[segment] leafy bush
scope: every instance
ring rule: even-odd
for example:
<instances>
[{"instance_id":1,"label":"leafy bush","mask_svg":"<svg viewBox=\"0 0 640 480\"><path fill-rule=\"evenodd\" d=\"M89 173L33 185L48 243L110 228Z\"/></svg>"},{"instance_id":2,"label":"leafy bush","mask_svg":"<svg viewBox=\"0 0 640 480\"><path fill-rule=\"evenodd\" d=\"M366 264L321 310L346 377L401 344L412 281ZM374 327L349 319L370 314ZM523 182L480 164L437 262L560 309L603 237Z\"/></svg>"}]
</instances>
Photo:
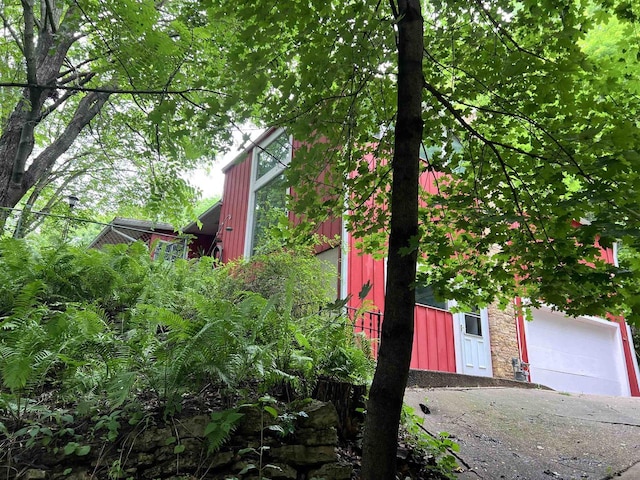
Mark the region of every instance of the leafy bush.
<instances>
[{"instance_id":1,"label":"leafy bush","mask_svg":"<svg viewBox=\"0 0 640 480\"><path fill-rule=\"evenodd\" d=\"M234 392L244 384L259 383L264 391L283 384L306 395L319 375L361 382L368 380L373 363L340 310L323 308L330 297L330 288L318 261L313 257L280 252L215 269L211 260L164 262L152 261L147 248L140 244L114 246L105 252L61 246L36 250L19 240L0 240L0 392L4 401L1 407L18 419L37 396L46 391L62 402L75 401L110 411L136 401L139 395L153 398L169 413L179 409L184 395L197 393L204 385L219 385Z\"/></svg>"},{"instance_id":2,"label":"leafy bush","mask_svg":"<svg viewBox=\"0 0 640 480\"><path fill-rule=\"evenodd\" d=\"M235 299L247 292L257 293L266 298L271 298L275 300L278 307L284 307L287 300L287 295L291 296L293 301L292 306L296 313L307 312L316 312L335 299L336 294L331 285L331 278L317 258L301 249L273 251L268 254L256 255L247 260L242 260L231 262L218 270L218 286L220 294L223 298Z\"/></svg>"}]
</instances>

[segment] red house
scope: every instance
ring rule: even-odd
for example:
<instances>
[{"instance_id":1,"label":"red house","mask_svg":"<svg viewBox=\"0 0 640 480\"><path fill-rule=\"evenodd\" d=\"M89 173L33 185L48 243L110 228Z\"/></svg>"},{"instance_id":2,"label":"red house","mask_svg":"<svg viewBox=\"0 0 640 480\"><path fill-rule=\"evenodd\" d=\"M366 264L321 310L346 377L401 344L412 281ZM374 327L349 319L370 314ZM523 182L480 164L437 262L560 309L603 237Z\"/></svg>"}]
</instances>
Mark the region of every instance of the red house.
<instances>
[{"instance_id":1,"label":"red house","mask_svg":"<svg viewBox=\"0 0 640 480\"><path fill-rule=\"evenodd\" d=\"M524 321L515 304L505 312L494 306L467 313L453 313L448 310L448 303L436 300L427 286L418 286L416 290L415 331L411 368L434 370L503 378L519 378L542 384L561 391L626 396L640 396L638 367L629 328L623 319L608 320L589 316L572 318L545 308L532 310L533 322ZM223 262L252 255L269 223L269 212L275 209L285 211L287 187L283 172L299 145L281 129L269 129L223 169L225 176L224 190L219 219L224 219L224 227L219 228L216 240L219 256ZM318 249L318 256L334 265L338 276L337 292L341 299L351 295L353 307L364 284L372 286L366 297L376 308L357 327L375 332L383 319L385 279L385 261L359 254L355 246L355 239L345 231L340 220L322 223L319 233L331 238L339 234L342 244L333 248L326 244ZM615 262L615 251L606 251L609 261ZM427 188L430 180L426 176L423 180Z\"/></svg>"},{"instance_id":2,"label":"red house","mask_svg":"<svg viewBox=\"0 0 640 480\"><path fill-rule=\"evenodd\" d=\"M621 318L613 321L588 316L572 318L545 308L533 310L533 322L524 321L515 304L504 312L494 306L467 313L453 313L448 310L448 302L437 302L427 286L418 286L416 291L415 332L411 368L434 370L504 378L518 378L542 384L561 391L626 396L640 396L638 367L628 325ZM223 219L216 238L217 252L223 262L252 255L269 223L269 212L275 209L284 211L287 189L283 172L300 144L281 129L269 129L222 170L226 175L219 219ZM385 262L357 252L354 238L344 229L340 219L323 223L318 232L330 238L339 235L342 243L333 248L326 244L318 249L318 256L334 265L338 277L337 292L342 299L351 296L353 307L364 284L372 286L366 297L376 307L358 327L374 333L383 319L385 279ZM608 261L615 262L615 251L607 251ZM428 188L429 180L426 176L423 180Z\"/></svg>"},{"instance_id":3,"label":"red house","mask_svg":"<svg viewBox=\"0 0 640 480\"><path fill-rule=\"evenodd\" d=\"M518 379L542 384L561 391L622 396L640 396L638 384L639 373L629 328L623 319L608 320L589 316L572 318L545 308L532 310L533 321L527 322L518 313L517 298L509 309L501 310L494 305L473 312L453 313L448 309L451 303L438 301L427 286L418 286L416 290L415 329L411 368L442 371L501 378ZM251 256L263 240L275 212L286 212L286 197L288 190L283 172L300 144L281 129L269 129L223 169L225 176L223 199L200 217L201 229L195 222L182 229L196 238L189 246L189 256L211 255L225 262L238 258ZM354 237L345 230L340 219L322 223L319 233L329 238L339 236L342 242L336 247L325 245L317 248L317 255L334 266L337 274L336 293L341 298L351 297L351 307L360 307L359 294L365 284L371 287L366 297L375 308L357 321L357 327L375 338L381 324L385 298L385 261L357 253ZM616 262L615 250L605 251L609 262ZM424 187L429 188L432 178L427 173L423 178Z\"/></svg>"}]
</instances>

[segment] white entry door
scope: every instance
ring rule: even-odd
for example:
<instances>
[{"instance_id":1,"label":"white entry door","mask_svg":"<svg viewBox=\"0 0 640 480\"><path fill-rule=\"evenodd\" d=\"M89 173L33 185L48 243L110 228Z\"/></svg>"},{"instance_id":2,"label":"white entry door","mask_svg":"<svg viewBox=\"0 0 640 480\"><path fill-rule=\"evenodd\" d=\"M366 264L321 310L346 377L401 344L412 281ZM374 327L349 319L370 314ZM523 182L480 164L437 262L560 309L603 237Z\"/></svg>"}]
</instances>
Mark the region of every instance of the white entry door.
<instances>
[{"instance_id":1,"label":"white entry door","mask_svg":"<svg viewBox=\"0 0 640 480\"><path fill-rule=\"evenodd\" d=\"M471 312L457 313L453 315L454 323L454 338L456 345L456 361L458 373L480 376L492 376L492 370L487 309L482 309Z\"/></svg>"}]
</instances>

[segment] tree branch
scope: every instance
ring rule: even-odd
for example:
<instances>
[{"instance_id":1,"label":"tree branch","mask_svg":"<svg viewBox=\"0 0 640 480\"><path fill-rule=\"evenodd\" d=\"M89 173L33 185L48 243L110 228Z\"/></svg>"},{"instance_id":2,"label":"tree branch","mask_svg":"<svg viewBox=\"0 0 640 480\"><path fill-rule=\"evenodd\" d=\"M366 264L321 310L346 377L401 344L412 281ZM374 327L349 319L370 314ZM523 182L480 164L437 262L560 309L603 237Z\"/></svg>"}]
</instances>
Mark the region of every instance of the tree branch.
<instances>
[{"instance_id":1,"label":"tree branch","mask_svg":"<svg viewBox=\"0 0 640 480\"><path fill-rule=\"evenodd\" d=\"M73 118L67 126L62 134L35 158L33 162L25 174L23 185L25 190L31 187L48 167L54 163L57 158L69 148L82 129L97 115L102 107L109 97L107 93L88 93L79 103Z\"/></svg>"},{"instance_id":2,"label":"tree branch","mask_svg":"<svg viewBox=\"0 0 640 480\"><path fill-rule=\"evenodd\" d=\"M76 92L89 93L123 94L136 95L179 95L193 92L210 93L225 96L229 96L223 92L204 88L189 88L174 90L168 90L164 89L160 90L152 89L124 89L100 87L67 86L62 84L46 85L36 83L10 82L0 82L0 88L4 87L9 88L13 87L22 88L31 88L67 90Z\"/></svg>"},{"instance_id":3,"label":"tree branch","mask_svg":"<svg viewBox=\"0 0 640 480\"><path fill-rule=\"evenodd\" d=\"M516 147L492 141L487 138L470 125L447 99L425 79L424 84L425 89L431 93L454 117L461 126L475 137L482 141L494 154L499 163L513 197L517 211L524 220L527 217L522 206L518 192L514 185L508 172L507 167L497 147L498 146L509 149L533 158L544 159L544 157L530 153ZM536 237L527 222L523 221L524 225L532 239Z\"/></svg>"},{"instance_id":4,"label":"tree branch","mask_svg":"<svg viewBox=\"0 0 640 480\"><path fill-rule=\"evenodd\" d=\"M70 98L77 93L76 91L68 90L59 98L52 104L42 111L38 119L38 122L42 121L45 118ZM93 78L95 74L91 73L92 74L86 74L86 78L79 78L79 84L81 85L89 82Z\"/></svg>"},{"instance_id":5,"label":"tree branch","mask_svg":"<svg viewBox=\"0 0 640 480\"><path fill-rule=\"evenodd\" d=\"M48 20L51 28L51 32L55 34L57 30L57 26L55 25L54 16L54 8L51 0L45 0L46 19Z\"/></svg>"},{"instance_id":6,"label":"tree branch","mask_svg":"<svg viewBox=\"0 0 640 480\"><path fill-rule=\"evenodd\" d=\"M24 57L25 53L23 43L19 35L15 31L12 27L8 20L1 11L0 14L0 18L2 19L4 27L8 30L11 36L21 52Z\"/></svg>"},{"instance_id":7,"label":"tree branch","mask_svg":"<svg viewBox=\"0 0 640 480\"><path fill-rule=\"evenodd\" d=\"M521 46L509 33L490 13L485 7L482 2L482 0L474 0L474 2L479 8L485 16L494 27L500 33L509 40L518 51L522 52L539 59L544 62L548 62L549 60L540 55ZM508 48L506 44L504 46Z\"/></svg>"}]
</instances>

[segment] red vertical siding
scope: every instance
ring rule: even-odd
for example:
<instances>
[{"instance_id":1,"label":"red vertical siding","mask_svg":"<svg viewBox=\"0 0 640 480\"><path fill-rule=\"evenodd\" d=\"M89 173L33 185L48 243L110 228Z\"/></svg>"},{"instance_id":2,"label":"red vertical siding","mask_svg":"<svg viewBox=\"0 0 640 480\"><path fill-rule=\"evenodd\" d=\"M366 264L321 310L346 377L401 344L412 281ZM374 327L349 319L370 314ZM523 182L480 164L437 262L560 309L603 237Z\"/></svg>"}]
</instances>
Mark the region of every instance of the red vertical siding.
<instances>
[{"instance_id":1,"label":"red vertical siding","mask_svg":"<svg viewBox=\"0 0 640 480\"><path fill-rule=\"evenodd\" d=\"M450 312L423 306L415 306L415 326L411 365L411 368L452 372L456 372L453 330L453 318Z\"/></svg>"},{"instance_id":2,"label":"red vertical siding","mask_svg":"<svg viewBox=\"0 0 640 480\"><path fill-rule=\"evenodd\" d=\"M607 263L614 265L615 263L614 251L613 248L604 248L600 247L602 252L603 260Z\"/></svg>"},{"instance_id":3,"label":"red vertical siding","mask_svg":"<svg viewBox=\"0 0 640 480\"><path fill-rule=\"evenodd\" d=\"M453 334L453 318L450 312L422 306L416 306L415 311L414 338L411 364L410 368L456 372L454 339ZM350 235L350 247L348 255L348 292L351 296L349 305L356 308L361 306L359 295L362 288L368 281L372 288L365 298L373 304L371 310L384 310L385 276L384 267L384 260L377 260L369 255L360 255L358 250L354 246L354 242Z\"/></svg>"},{"instance_id":4,"label":"red vertical siding","mask_svg":"<svg viewBox=\"0 0 640 480\"><path fill-rule=\"evenodd\" d=\"M317 234L329 240L333 240L336 236L340 237L342 224L340 218L331 218L321 223L317 226L316 231ZM324 243L315 247L315 253L317 254L333 248L329 243ZM298 149L302 147L304 148L304 144L294 139L292 143L292 155L295 156ZM324 184L327 172L325 170L320 173L316 180L318 185L322 185ZM304 220L290 213L289 218L291 222L295 225L301 224ZM295 188L292 187L290 192L295 202L296 195Z\"/></svg>"},{"instance_id":5,"label":"red vertical siding","mask_svg":"<svg viewBox=\"0 0 640 480\"><path fill-rule=\"evenodd\" d=\"M226 171L220 221L226 225L221 233L223 248L222 262L227 262L242 257L244 253L246 228L247 228L247 216L251 175L251 152L249 152L245 160L233 166Z\"/></svg>"},{"instance_id":6,"label":"red vertical siding","mask_svg":"<svg viewBox=\"0 0 640 480\"><path fill-rule=\"evenodd\" d=\"M336 236L341 237L341 232L342 226L341 219L331 219L321 223L318 229L318 234L332 241ZM324 243L316 247L315 252L319 253L323 252L333 247L328 243Z\"/></svg>"},{"instance_id":7,"label":"red vertical siding","mask_svg":"<svg viewBox=\"0 0 640 480\"><path fill-rule=\"evenodd\" d=\"M372 309L384 310L385 279L384 264L384 260L375 260L371 255L362 255L358 249L356 249L353 237L349 234L348 269L348 293L351 297L349 305L357 308L361 306L362 301L358 296L367 283L371 288L364 300L372 304Z\"/></svg>"}]
</instances>

